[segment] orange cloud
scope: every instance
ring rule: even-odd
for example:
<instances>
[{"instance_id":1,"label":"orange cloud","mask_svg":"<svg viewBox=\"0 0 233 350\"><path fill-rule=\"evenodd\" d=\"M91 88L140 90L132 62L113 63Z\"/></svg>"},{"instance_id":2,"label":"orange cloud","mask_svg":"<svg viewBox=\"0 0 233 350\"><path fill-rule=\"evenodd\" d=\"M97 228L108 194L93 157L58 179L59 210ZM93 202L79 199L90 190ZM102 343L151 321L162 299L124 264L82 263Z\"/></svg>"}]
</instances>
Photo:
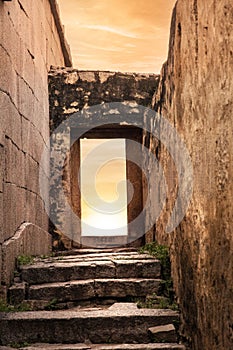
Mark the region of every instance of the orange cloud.
<instances>
[{"instance_id":1,"label":"orange cloud","mask_svg":"<svg viewBox=\"0 0 233 350\"><path fill-rule=\"evenodd\" d=\"M168 44L170 21L172 9L175 3L175 0L109 0L58 0L61 11L61 16L66 28L66 36L71 46L73 57L74 67L81 69L90 69L103 70L126 71L149 72L159 73L162 63L166 60Z\"/></svg>"}]
</instances>

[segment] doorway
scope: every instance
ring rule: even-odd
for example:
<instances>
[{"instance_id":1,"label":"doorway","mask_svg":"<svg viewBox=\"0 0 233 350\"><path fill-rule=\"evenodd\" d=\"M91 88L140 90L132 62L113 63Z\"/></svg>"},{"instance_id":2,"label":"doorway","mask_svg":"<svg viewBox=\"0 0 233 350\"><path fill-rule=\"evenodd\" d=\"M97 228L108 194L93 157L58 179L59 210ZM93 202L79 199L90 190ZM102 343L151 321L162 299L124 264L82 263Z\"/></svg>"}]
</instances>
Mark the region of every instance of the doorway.
<instances>
[{"instance_id":1,"label":"doorway","mask_svg":"<svg viewBox=\"0 0 233 350\"><path fill-rule=\"evenodd\" d=\"M93 247L105 247L124 246L138 239L138 231L144 233L144 226L142 222L140 228L137 222L134 226L134 219L142 212L143 206L142 173L141 167L128 160L135 156L135 149L129 141L132 140L142 144L142 134L141 129L134 127L111 125L103 128L95 128L85 133L85 131L80 139L75 135L80 135L80 130L71 129L71 140L76 140L71 148L70 157L70 192L72 208L75 213L80 219L80 226L71 223L72 228L73 244L74 247L84 246Z\"/></svg>"},{"instance_id":2,"label":"doorway","mask_svg":"<svg viewBox=\"0 0 233 350\"><path fill-rule=\"evenodd\" d=\"M127 194L126 171L126 139L94 139L82 138L80 141L80 157L81 163L80 172L81 194L81 237L99 236L98 232L102 232L103 236L128 236L127 224L128 220L127 211Z\"/></svg>"}]
</instances>

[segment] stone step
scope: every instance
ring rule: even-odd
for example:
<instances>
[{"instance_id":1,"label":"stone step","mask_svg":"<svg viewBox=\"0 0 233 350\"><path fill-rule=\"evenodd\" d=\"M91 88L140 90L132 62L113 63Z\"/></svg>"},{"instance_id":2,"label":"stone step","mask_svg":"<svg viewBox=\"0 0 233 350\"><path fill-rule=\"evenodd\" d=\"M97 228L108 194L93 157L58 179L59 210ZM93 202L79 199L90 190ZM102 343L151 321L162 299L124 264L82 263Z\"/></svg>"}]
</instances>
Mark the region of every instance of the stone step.
<instances>
[{"instance_id":1,"label":"stone step","mask_svg":"<svg viewBox=\"0 0 233 350\"><path fill-rule=\"evenodd\" d=\"M46 262L40 261L31 265L21 266L21 277L23 281L33 285L38 284L79 280L93 279L110 278L116 278L120 279L125 278L144 278L155 279L160 277L161 271L161 265L159 261L155 259L130 259L118 258L110 260L77 261L79 262L54 261Z\"/></svg>"},{"instance_id":2,"label":"stone step","mask_svg":"<svg viewBox=\"0 0 233 350\"><path fill-rule=\"evenodd\" d=\"M4 345L27 342L31 344L40 342L51 343L71 343L75 344L80 343L104 344L109 343L122 344L123 340L129 343L151 343L149 328L173 323L179 321L179 313L169 310L147 309L138 309L135 303L117 303L106 309L97 309L75 310L26 312L10 313L0 313L0 343Z\"/></svg>"},{"instance_id":3,"label":"stone step","mask_svg":"<svg viewBox=\"0 0 233 350\"><path fill-rule=\"evenodd\" d=\"M58 255L60 255L62 254L63 256L68 255L83 255L105 253L119 253L132 252L134 253L138 251L139 250L133 247L116 247L114 248L91 248L75 249L63 251L58 253Z\"/></svg>"},{"instance_id":4,"label":"stone step","mask_svg":"<svg viewBox=\"0 0 233 350\"><path fill-rule=\"evenodd\" d=\"M35 345L24 348L19 348L22 350L78 350L185 350L185 347L183 345L179 345L174 343L160 343L156 344L152 343L147 343L149 344L102 344L98 345L94 344L89 345L85 344L35 344ZM3 350L11 349L13 348L5 348L5 346ZM0 349L1 350L1 346Z\"/></svg>"},{"instance_id":5,"label":"stone step","mask_svg":"<svg viewBox=\"0 0 233 350\"><path fill-rule=\"evenodd\" d=\"M147 254L139 254L136 252L125 252L121 253L104 253L94 254L72 255L62 255L54 257L50 257L42 259L38 259L35 261L47 263L54 262L69 262L90 261L100 261L104 260L104 261L125 260L139 260L154 259L151 255Z\"/></svg>"},{"instance_id":6,"label":"stone step","mask_svg":"<svg viewBox=\"0 0 233 350\"><path fill-rule=\"evenodd\" d=\"M58 302L75 301L92 299L97 298L116 298L137 297L144 297L150 294L157 293L160 286L161 280L157 279L97 279L95 280L84 280L55 283L36 285L31 285L27 292L29 300L48 300L57 299ZM11 296L12 287L9 291Z\"/></svg>"},{"instance_id":7,"label":"stone step","mask_svg":"<svg viewBox=\"0 0 233 350\"><path fill-rule=\"evenodd\" d=\"M152 343L144 344L98 344L100 345L92 344L44 344L40 343L42 344L37 344L23 348L18 348L21 350L77 350L185 350L185 346L172 343L160 343L156 344ZM0 350L11 350L14 348L8 347L1 347L0 345Z\"/></svg>"}]
</instances>

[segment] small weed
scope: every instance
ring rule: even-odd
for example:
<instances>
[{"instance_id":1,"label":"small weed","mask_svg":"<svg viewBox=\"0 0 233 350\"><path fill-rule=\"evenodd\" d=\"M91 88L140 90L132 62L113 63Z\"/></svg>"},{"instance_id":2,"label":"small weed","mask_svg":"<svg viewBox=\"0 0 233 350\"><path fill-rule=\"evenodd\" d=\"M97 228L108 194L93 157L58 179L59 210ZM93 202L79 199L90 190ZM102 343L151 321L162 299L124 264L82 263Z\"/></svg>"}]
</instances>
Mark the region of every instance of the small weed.
<instances>
[{"instance_id":1,"label":"small weed","mask_svg":"<svg viewBox=\"0 0 233 350\"><path fill-rule=\"evenodd\" d=\"M46 305L44 309L48 311L56 310L58 309L58 305L56 304L58 304L58 300L55 298L53 299Z\"/></svg>"},{"instance_id":2,"label":"small weed","mask_svg":"<svg viewBox=\"0 0 233 350\"><path fill-rule=\"evenodd\" d=\"M12 343L9 345L13 348L19 349L22 348L29 347L30 345L30 344L26 342L21 342L23 343Z\"/></svg>"},{"instance_id":3,"label":"small weed","mask_svg":"<svg viewBox=\"0 0 233 350\"><path fill-rule=\"evenodd\" d=\"M59 261L60 261L64 260L64 256L60 256L56 259Z\"/></svg>"},{"instance_id":4,"label":"small weed","mask_svg":"<svg viewBox=\"0 0 233 350\"><path fill-rule=\"evenodd\" d=\"M168 247L161 245L160 246L157 242L154 242L147 244L139 250L139 253L148 253L158 259L161 263L161 278L162 278L160 291L160 295L162 295L166 298L168 299L169 308L178 309L175 302L175 295L173 287L173 282L171 276L171 264L169 255L169 251ZM165 307L166 309L166 305L164 305Z\"/></svg>"},{"instance_id":5,"label":"small weed","mask_svg":"<svg viewBox=\"0 0 233 350\"><path fill-rule=\"evenodd\" d=\"M32 264L35 258L34 256L32 256L22 255L18 257L17 260L17 266L29 265Z\"/></svg>"},{"instance_id":6,"label":"small weed","mask_svg":"<svg viewBox=\"0 0 233 350\"><path fill-rule=\"evenodd\" d=\"M0 312L8 312L6 313L13 312L18 312L31 311L31 309L29 305L27 303L23 302L22 303L18 305L14 305L8 304L2 300L0 300Z\"/></svg>"},{"instance_id":7,"label":"small weed","mask_svg":"<svg viewBox=\"0 0 233 350\"><path fill-rule=\"evenodd\" d=\"M38 258L42 259L42 260L51 258L56 256L57 255L53 252L47 255L42 255Z\"/></svg>"},{"instance_id":8,"label":"small weed","mask_svg":"<svg viewBox=\"0 0 233 350\"><path fill-rule=\"evenodd\" d=\"M157 309L168 309L176 311L178 311L178 306L174 301L172 304L168 298L159 297L161 298L152 298L148 297L144 300L138 300L137 303L138 308L142 308Z\"/></svg>"}]
</instances>

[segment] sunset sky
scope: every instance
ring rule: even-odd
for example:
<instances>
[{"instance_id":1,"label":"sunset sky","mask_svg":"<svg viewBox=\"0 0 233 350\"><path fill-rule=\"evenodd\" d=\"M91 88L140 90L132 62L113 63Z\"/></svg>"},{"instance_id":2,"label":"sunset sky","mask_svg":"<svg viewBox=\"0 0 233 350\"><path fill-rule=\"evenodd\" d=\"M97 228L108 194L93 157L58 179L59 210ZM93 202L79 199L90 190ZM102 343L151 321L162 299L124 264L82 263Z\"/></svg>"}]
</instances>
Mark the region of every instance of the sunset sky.
<instances>
[{"instance_id":1,"label":"sunset sky","mask_svg":"<svg viewBox=\"0 0 233 350\"><path fill-rule=\"evenodd\" d=\"M168 42L172 9L176 0L64 0L58 0L60 7L62 21L65 25L65 29L66 37L71 47L74 67L80 69L106 70L136 72L144 72L159 73L162 65L166 59L167 55Z\"/></svg>"}]
</instances>

